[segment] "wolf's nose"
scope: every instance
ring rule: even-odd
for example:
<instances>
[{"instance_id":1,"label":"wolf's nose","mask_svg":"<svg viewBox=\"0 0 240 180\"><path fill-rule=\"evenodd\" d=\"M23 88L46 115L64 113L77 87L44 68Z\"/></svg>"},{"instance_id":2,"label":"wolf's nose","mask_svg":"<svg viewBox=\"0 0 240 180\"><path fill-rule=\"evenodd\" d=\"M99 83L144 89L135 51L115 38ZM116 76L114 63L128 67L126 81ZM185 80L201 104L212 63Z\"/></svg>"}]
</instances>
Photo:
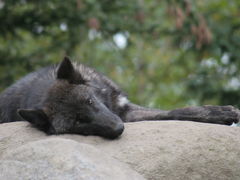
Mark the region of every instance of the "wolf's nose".
<instances>
[{"instance_id":1,"label":"wolf's nose","mask_svg":"<svg viewBox=\"0 0 240 180\"><path fill-rule=\"evenodd\" d=\"M121 135L123 133L124 129L124 125L125 124L121 123L117 126L116 130L116 134Z\"/></svg>"},{"instance_id":2,"label":"wolf's nose","mask_svg":"<svg viewBox=\"0 0 240 180\"><path fill-rule=\"evenodd\" d=\"M117 125L116 126L108 138L113 139L117 138L118 137L123 133L124 129L124 124L122 123L120 123Z\"/></svg>"}]
</instances>

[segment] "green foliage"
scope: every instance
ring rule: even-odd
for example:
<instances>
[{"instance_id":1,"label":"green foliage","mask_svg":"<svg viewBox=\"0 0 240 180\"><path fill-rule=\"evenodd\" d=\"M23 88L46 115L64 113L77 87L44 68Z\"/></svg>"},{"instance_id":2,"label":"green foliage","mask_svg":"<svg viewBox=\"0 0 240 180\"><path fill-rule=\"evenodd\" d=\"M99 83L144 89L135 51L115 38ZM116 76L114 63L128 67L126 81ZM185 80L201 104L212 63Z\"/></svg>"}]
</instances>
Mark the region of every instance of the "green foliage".
<instances>
[{"instance_id":1,"label":"green foliage","mask_svg":"<svg viewBox=\"0 0 240 180\"><path fill-rule=\"evenodd\" d=\"M116 0L76 0L62 1L12 0L4 1L0 0L0 90L2 90L21 77L29 72L46 65L59 62L66 54L73 59L93 67L110 77L115 81L129 94L129 98L139 104L166 109L190 105L211 104L232 104L240 107L238 100L240 83L239 79L240 55L238 51L240 44L240 25L239 12L240 4L239 0L197 1L178 0L164 1L136 0L138 1ZM117 44L115 39L118 34L127 41L126 47L122 47Z\"/></svg>"}]
</instances>

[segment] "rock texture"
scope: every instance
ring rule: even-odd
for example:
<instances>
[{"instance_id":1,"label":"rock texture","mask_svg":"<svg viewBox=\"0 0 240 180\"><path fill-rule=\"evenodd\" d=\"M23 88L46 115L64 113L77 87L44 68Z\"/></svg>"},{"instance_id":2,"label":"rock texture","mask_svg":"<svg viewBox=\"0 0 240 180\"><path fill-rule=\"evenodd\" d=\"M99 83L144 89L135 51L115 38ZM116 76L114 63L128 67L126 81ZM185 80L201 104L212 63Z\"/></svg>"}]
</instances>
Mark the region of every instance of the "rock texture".
<instances>
[{"instance_id":1,"label":"rock texture","mask_svg":"<svg viewBox=\"0 0 240 180\"><path fill-rule=\"evenodd\" d=\"M114 140L106 140L99 137L90 136L88 137L77 135L58 135L57 137L63 139L69 139L74 140L80 143L84 143L89 144L102 151L107 155L127 164L147 179L154 180L164 179L169 180L199 180L205 179L232 180L240 180L240 131L239 127L231 127L219 125L190 122L164 121L166 122L147 122L129 123L125 125L125 130L121 138ZM7 152L24 144L41 139L49 140L57 136L47 136L41 132L32 128L25 122L14 123L4 124L0 125L0 159L6 156Z\"/></svg>"},{"instance_id":2,"label":"rock texture","mask_svg":"<svg viewBox=\"0 0 240 180\"><path fill-rule=\"evenodd\" d=\"M143 180L144 178L132 170L126 165L112 158L108 155L98 150L90 145L77 143L76 141L58 138L50 138L52 139L41 140L29 143L18 148L8 151L2 158L0 164L0 179L12 180L16 179L43 180L50 179L57 180L55 179L64 180L123 180L127 179L136 180Z\"/></svg>"}]
</instances>

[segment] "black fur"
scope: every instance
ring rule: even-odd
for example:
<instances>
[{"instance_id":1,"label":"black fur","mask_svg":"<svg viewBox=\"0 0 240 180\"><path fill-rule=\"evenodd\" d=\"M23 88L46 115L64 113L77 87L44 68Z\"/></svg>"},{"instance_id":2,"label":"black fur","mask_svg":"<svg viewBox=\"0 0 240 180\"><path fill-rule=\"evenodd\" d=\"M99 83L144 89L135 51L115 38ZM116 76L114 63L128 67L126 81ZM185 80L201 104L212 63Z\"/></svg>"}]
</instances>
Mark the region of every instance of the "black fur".
<instances>
[{"instance_id":1,"label":"black fur","mask_svg":"<svg viewBox=\"0 0 240 180\"><path fill-rule=\"evenodd\" d=\"M28 120L35 127L49 134L74 133L86 135L97 135L109 138L117 138L123 131L124 127L123 122L132 122L146 120L187 120L228 125L238 121L238 110L230 106L210 106L183 108L170 111L164 111L156 109L145 108L134 104L128 101L126 96L116 84L105 76L97 72L93 69L77 63L72 63L66 56L63 61L57 65L50 66L29 74L5 90L0 96L0 123Z\"/></svg>"}]
</instances>

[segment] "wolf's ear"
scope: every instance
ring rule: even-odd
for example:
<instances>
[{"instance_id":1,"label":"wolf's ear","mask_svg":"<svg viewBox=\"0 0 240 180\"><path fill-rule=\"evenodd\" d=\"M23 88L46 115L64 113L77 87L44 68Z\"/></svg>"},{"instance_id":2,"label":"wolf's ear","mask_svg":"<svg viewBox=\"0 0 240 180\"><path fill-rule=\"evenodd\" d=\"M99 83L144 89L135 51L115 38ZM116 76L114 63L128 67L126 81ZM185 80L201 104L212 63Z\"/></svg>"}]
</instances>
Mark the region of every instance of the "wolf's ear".
<instances>
[{"instance_id":1,"label":"wolf's ear","mask_svg":"<svg viewBox=\"0 0 240 180\"><path fill-rule=\"evenodd\" d=\"M74 68L72 63L68 57L64 57L64 58L60 64L57 72L57 78L59 79L63 79L68 80L72 78L74 74Z\"/></svg>"},{"instance_id":2,"label":"wolf's ear","mask_svg":"<svg viewBox=\"0 0 240 180\"><path fill-rule=\"evenodd\" d=\"M35 110L36 109L18 109L17 111L20 116L25 120L29 122L34 126L39 129L44 131L47 132L51 126L49 119L46 114L45 114L43 110L39 109Z\"/></svg>"},{"instance_id":3,"label":"wolf's ear","mask_svg":"<svg viewBox=\"0 0 240 180\"><path fill-rule=\"evenodd\" d=\"M62 79L66 80L70 83L77 84L81 84L85 83L85 80L83 79L81 74L79 73L81 72L75 72L74 66L71 61L68 57L64 57L64 58L60 64L58 69L57 72L57 79Z\"/></svg>"}]
</instances>

